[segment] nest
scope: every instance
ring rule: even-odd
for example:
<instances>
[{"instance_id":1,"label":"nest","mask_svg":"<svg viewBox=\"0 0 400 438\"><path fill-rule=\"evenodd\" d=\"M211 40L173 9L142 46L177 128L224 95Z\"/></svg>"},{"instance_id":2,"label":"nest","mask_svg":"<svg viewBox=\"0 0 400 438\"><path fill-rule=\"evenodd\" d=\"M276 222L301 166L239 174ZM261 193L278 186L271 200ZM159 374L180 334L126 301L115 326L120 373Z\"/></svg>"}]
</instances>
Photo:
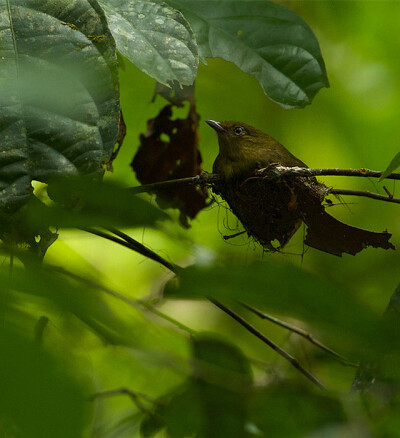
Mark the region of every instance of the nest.
<instances>
[{"instance_id":1,"label":"nest","mask_svg":"<svg viewBox=\"0 0 400 438\"><path fill-rule=\"evenodd\" d=\"M391 236L388 232L377 233L350 226L339 221L326 212L323 202L329 191L325 185L319 182L313 177L302 177L291 174L277 177L272 167L261 174L257 171L251 176L219 182L214 185L214 189L228 204L234 214L238 217L248 234L261 244L266 250L277 251L285 246L304 221L307 227L307 234L304 241L307 245L328 253L339 256L344 252L354 255L367 246L381 247L386 249L395 247L388 241Z\"/></svg>"}]
</instances>

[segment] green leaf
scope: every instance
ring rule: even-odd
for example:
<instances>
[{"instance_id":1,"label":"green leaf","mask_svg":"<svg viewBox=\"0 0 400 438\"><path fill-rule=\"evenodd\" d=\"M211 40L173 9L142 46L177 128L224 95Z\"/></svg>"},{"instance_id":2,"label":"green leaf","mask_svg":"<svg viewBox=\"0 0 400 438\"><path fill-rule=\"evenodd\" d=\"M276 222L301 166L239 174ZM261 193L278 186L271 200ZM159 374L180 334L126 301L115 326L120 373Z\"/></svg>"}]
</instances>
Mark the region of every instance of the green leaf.
<instances>
[{"instance_id":1,"label":"green leaf","mask_svg":"<svg viewBox=\"0 0 400 438\"><path fill-rule=\"evenodd\" d=\"M215 335L202 333L192 338L193 352L196 363L200 370L199 376L204 375L204 370L210 372L222 373L230 383L229 388L234 388L240 386L242 390L251 385L252 379L252 372L248 360L241 350L235 345L221 338L217 338ZM220 376L216 375L220 383L221 381ZM215 383L215 379L211 378L211 380Z\"/></svg>"},{"instance_id":2,"label":"green leaf","mask_svg":"<svg viewBox=\"0 0 400 438\"><path fill-rule=\"evenodd\" d=\"M380 178L379 177L379 181L381 181L392 173L399 167L400 167L400 151L392 160L388 167L386 169L382 174Z\"/></svg>"},{"instance_id":3,"label":"green leaf","mask_svg":"<svg viewBox=\"0 0 400 438\"><path fill-rule=\"evenodd\" d=\"M342 405L332 394L318 392L314 392L310 386L300 386L294 382L277 385L272 385L257 391L252 401L250 416L253 423L264 432L265 436L273 438L283 437L287 438L304 437L310 433L315 432L324 427L346 422L346 417Z\"/></svg>"},{"instance_id":4,"label":"green leaf","mask_svg":"<svg viewBox=\"0 0 400 438\"><path fill-rule=\"evenodd\" d=\"M64 0L44 1L22 0L18 1L0 0L0 62L0 213L7 216L26 203L31 194L31 180L46 182L54 175L68 175L92 173L98 170L101 164L109 159L118 135L119 107L119 96L114 43L101 10L95 1L81 0Z\"/></svg>"},{"instance_id":5,"label":"green leaf","mask_svg":"<svg viewBox=\"0 0 400 438\"><path fill-rule=\"evenodd\" d=\"M77 438L83 436L85 423L84 416L87 411L86 393L70 374L67 364L57 360L48 353L38 344L4 325L4 320L0 328L0 347L2 353L0 357L0 383L2 390L0 394L0 428L2 436L17 436L35 438ZM10 435L4 433L3 426L11 431Z\"/></svg>"},{"instance_id":6,"label":"green leaf","mask_svg":"<svg viewBox=\"0 0 400 438\"><path fill-rule=\"evenodd\" d=\"M69 177L51 181L48 190L51 197L58 202L49 206L36 202L30 203L27 213L28 223L31 227L45 226L68 227L126 227L153 226L159 221L167 219L168 215L138 196L130 193L127 189L108 182L102 182L88 181L82 178L73 178Z\"/></svg>"},{"instance_id":7,"label":"green leaf","mask_svg":"<svg viewBox=\"0 0 400 438\"><path fill-rule=\"evenodd\" d=\"M358 360L361 355L375 355L390 347L397 351L395 347L400 338L394 324L382 320L348 291L345 287L288 263L278 263L269 258L268 262L261 262L246 266L241 265L201 267L192 266L181 271L177 288L170 286L166 288L165 297L188 298L214 297L220 300L238 300L268 311L286 315L301 319L327 332L337 343L343 352ZM366 344L371 345L367 352L363 350Z\"/></svg>"},{"instance_id":8,"label":"green leaf","mask_svg":"<svg viewBox=\"0 0 400 438\"><path fill-rule=\"evenodd\" d=\"M105 301L103 294L89 283L78 283L71 280L63 274L45 269L40 270L33 266L34 269L13 268L13 275L11 279L4 275L0 275L0 293L4 296L10 295L16 297L24 297L24 306L33 307L38 303L37 297L43 299L42 303L52 304L57 306L63 313L69 312L73 314L102 338L111 344L135 346L141 337L136 336L133 327L138 321L131 321L132 325L126 324L118 318Z\"/></svg>"},{"instance_id":9,"label":"green leaf","mask_svg":"<svg viewBox=\"0 0 400 438\"><path fill-rule=\"evenodd\" d=\"M162 4L150 1L140 1L128 2L124 0L104 0L100 2L105 12L119 51L141 70L161 83L166 85L172 81L176 81L183 85L192 85L195 79L199 61L197 46L191 27L179 11Z\"/></svg>"},{"instance_id":10,"label":"green leaf","mask_svg":"<svg viewBox=\"0 0 400 438\"><path fill-rule=\"evenodd\" d=\"M194 386L198 395L202 410L202 419L204 436L225 436L241 438L245 436L245 426L247 418L247 407L252 388L252 374L248 360L240 349L231 343L213 336L201 334L193 339L193 347L195 368L194 379Z\"/></svg>"},{"instance_id":11,"label":"green leaf","mask_svg":"<svg viewBox=\"0 0 400 438\"><path fill-rule=\"evenodd\" d=\"M245 426L248 414L247 409L252 388L252 374L248 360L241 350L229 342L210 334L201 333L192 339L194 369L193 375L186 383L158 401L155 412L146 417L141 426L142 437L149 437L154 436L156 432L165 427L168 437L175 438L185 438L190 436L219 437L225 436L241 438L245 437Z\"/></svg>"},{"instance_id":12,"label":"green leaf","mask_svg":"<svg viewBox=\"0 0 400 438\"><path fill-rule=\"evenodd\" d=\"M380 355L365 363L361 363L355 376L352 386L352 390L357 392L378 394L383 400L390 395L394 395L393 386L393 381L399 381L400 377L398 370L400 369L400 359L399 355L393 353L393 347L389 346ZM400 283L391 297L388 305L382 317L385 320L393 324L393 327L397 327L400 314ZM365 348L370 347L366 344Z\"/></svg>"},{"instance_id":13,"label":"green leaf","mask_svg":"<svg viewBox=\"0 0 400 438\"><path fill-rule=\"evenodd\" d=\"M316 37L310 28L299 16L282 6L267 1L247 0L208 0L204 1L192 0L167 0L168 4L179 9L188 20L194 31L202 57L218 57L234 63L243 71L256 77L268 97L285 108L304 107L310 103L320 88L329 86L324 63Z\"/></svg>"}]
</instances>

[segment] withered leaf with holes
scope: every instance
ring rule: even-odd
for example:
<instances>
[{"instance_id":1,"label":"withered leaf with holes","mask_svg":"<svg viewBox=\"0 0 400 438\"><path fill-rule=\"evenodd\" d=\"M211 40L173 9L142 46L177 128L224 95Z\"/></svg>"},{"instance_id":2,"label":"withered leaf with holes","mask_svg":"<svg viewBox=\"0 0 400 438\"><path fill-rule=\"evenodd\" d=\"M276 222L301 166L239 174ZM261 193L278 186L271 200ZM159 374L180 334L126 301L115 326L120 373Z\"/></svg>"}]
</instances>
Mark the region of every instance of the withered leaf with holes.
<instances>
[{"instance_id":1,"label":"withered leaf with holes","mask_svg":"<svg viewBox=\"0 0 400 438\"><path fill-rule=\"evenodd\" d=\"M136 174L138 180L143 184L147 184L181 178L195 176L201 173L201 157L198 147L198 122L199 118L194 103L191 103L187 119L178 119L172 120L172 105L165 106L160 112L157 117L147 122L147 132L140 135L140 145L131 165ZM180 210L180 221L183 226L188 227L188 218L193 219L199 211L208 205L208 189L200 189L194 186L188 186L171 187L159 189L155 192L158 205L162 208L174 207Z\"/></svg>"},{"instance_id":2,"label":"withered leaf with holes","mask_svg":"<svg viewBox=\"0 0 400 438\"><path fill-rule=\"evenodd\" d=\"M233 212L241 221L248 234L258 241L268 250L274 251L284 247L304 221L307 227L306 244L319 250L338 256L346 253L354 255L368 246L379 247L384 249L395 248L389 241L391 234L385 231L378 233L361 229L342 223L327 213L322 203L327 193L327 187L312 177L285 176L279 179L268 177L268 170L263 177L254 172L258 169L267 168L275 165L307 167L304 163L291 154L286 148L270 136L242 122L216 122L208 119L207 123L218 133L219 154L214 163L213 172L223 176L223 181L216 186L216 190L228 203ZM279 245L274 247L274 241L278 241Z\"/></svg>"}]
</instances>

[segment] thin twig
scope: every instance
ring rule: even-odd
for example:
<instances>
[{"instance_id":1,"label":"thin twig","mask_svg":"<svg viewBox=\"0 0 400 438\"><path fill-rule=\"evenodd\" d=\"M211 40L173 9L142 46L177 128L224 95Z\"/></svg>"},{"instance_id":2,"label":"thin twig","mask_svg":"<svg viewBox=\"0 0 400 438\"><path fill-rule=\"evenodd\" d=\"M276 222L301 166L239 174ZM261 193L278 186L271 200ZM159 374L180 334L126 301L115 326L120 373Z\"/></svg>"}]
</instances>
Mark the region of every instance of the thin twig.
<instances>
[{"instance_id":1,"label":"thin twig","mask_svg":"<svg viewBox=\"0 0 400 438\"><path fill-rule=\"evenodd\" d=\"M146 302L141 300L134 300L127 297L123 295L90 279L83 277L69 271L62 267L49 265L45 265L48 270L60 273L73 279L81 282L92 288L100 290L113 297L122 301L136 309L143 307L147 310L170 323L185 332L193 336L196 332L196 331L169 316L154 308L153 306Z\"/></svg>"},{"instance_id":2,"label":"thin twig","mask_svg":"<svg viewBox=\"0 0 400 438\"><path fill-rule=\"evenodd\" d=\"M319 168L311 169L313 168L293 167L277 166L272 168L273 172L279 176L287 174L293 174L299 176L342 176L365 177L381 178L383 172L363 168L357 169L326 168ZM400 180L400 173L392 173L385 178L388 179ZM271 168L268 168L268 172L270 172ZM260 170L260 175L264 172Z\"/></svg>"},{"instance_id":3,"label":"thin twig","mask_svg":"<svg viewBox=\"0 0 400 438\"><path fill-rule=\"evenodd\" d=\"M245 231L241 231L236 233L232 235L224 235L223 238L224 240L228 240L239 236L240 235L241 235L247 232L247 231L243 230Z\"/></svg>"},{"instance_id":4,"label":"thin twig","mask_svg":"<svg viewBox=\"0 0 400 438\"><path fill-rule=\"evenodd\" d=\"M109 397L120 395L125 395L129 396L138 409L145 413L150 414L151 412L145 407L141 401L143 399L156 405L157 401L146 394L135 392L126 388L118 388L120 389L111 390L93 394L89 398L90 401L93 401L98 398Z\"/></svg>"},{"instance_id":5,"label":"thin twig","mask_svg":"<svg viewBox=\"0 0 400 438\"><path fill-rule=\"evenodd\" d=\"M161 264L167 268L171 271L175 273L179 270L179 267L169 262L147 247L120 230L110 227L109 226L108 230L122 239L132 246L136 251L145 256Z\"/></svg>"},{"instance_id":6,"label":"thin twig","mask_svg":"<svg viewBox=\"0 0 400 438\"><path fill-rule=\"evenodd\" d=\"M348 360L333 350L314 338L312 334L298 327L292 325L288 323L270 315L250 306L244 303L240 302L241 305L258 316L259 318L270 321L277 325L282 327L303 337L313 344L330 354L339 360L344 366L358 367L358 364L352 362Z\"/></svg>"},{"instance_id":7,"label":"thin twig","mask_svg":"<svg viewBox=\"0 0 400 438\"><path fill-rule=\"evenodd\" d=\"M360 190L335 189L329 189L327 194L344 195L366 197L374 199L393 203L397 203L400 204L400 198L395 198L391 196L382 195L368 191Z\"/></svg>"},{"instance_id":8,"label":"thin twig","mask_svg":"<svg viewBox=\"0 0 400 438\"><path fill-rule=\"evenodd\" d=\"M169 262L145 246L130 237L129 241L121 239L98 230L90 228L82 228L80 229L87 232L109 240L119 244L135 251L146 257L151 259L159 263L164 266L171 271L176 273L178 267ZM128 236L121 232L118 233L123 234L128 237Z\"/></svg>"},{"instance_id":9,"label":"thin twig","mask_svg":"<svg viewBox=\"0 0 400 438\"><path fill-rule=\"evenodd\" d=\"M234 319L240 324L247 330L251 333L257 337L280 355L288 361L300 372L308 379L317 386L322 389L326 389L324 385L314 376L301 365L297 360L284 350L272 341L250 324L243 318L238 314L212 298L207 298L215 305L222 310L228 315Z\"/></svg>"},{"instance_id":10,"label":"thin twig","mask_svg":"<svg viewBox=\"0 0 400 438\"><path fill-rule=\"evenodd\" d=\"M193 177L189 177L171 180L163 181L155 183L132 187L128 189L131 193L135 194L139 193L156 191L158 189L169 188L177 186L185 185L189 184L202 186L211 184L220 181L220 176L215 174L205 173Z\"/></svg>"},{"instance_id":11,"label":"thin twig","mask_svg":"<svg viewBox=\"0 0 400 438\"><path fill-rule=\"evenodd\" d=\"M383 188L387 194L389 198L393 199L393 194L389 191L385 185L383 185Z\"/></svg>"},{"instance_id":12,"label":"thin twig","mask_svg":"<svg viewBox=\"0 0 400 438\"><path fill-rule=\"evenodd\" d=\"M187 333L191 336L193 336L198 333L197 332L197 331L187 326L173 318L161 312L149 304L143 301L138 301L141 305L154 314L165 320L169 322L178 328Z\"/></svg>"}]
</instances>

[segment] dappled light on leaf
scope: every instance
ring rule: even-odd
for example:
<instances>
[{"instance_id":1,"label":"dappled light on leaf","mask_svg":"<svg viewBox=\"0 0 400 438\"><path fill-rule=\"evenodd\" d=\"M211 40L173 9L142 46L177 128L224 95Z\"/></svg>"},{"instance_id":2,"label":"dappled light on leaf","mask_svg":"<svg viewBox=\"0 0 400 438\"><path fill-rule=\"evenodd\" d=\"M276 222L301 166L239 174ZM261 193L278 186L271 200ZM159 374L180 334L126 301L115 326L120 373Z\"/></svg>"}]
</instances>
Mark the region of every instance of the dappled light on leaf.
<instances>
[{"instance_id":1,"label":"dappled light on leaf","mask_svg":"<svg viewBox=\"0 0 400 438\"><path fill-rule=\"evenodd\" d=\"M22 234L16 227L13 215L32 198L32 180L46 183L55 175L75 175L101 172L101 165L109 160L118 134L119 106L119 87L114 43L103 14L96 3L85 0L38 2L22 0L2 8L1 17L4 32L0 35L1 56L0 85L0 143L1 147L0 166L0 227L3 232Z\"/></svg>"},{"instance_id":2,"label":"dappled light on leaf","mask_svg":"<svg viewBox=\"0 0 400 438\"><path fill-rule=\"evenodd\" d=\"M184 85L189 85L194 82L199 62L196 42L191 27L180 12L156 1L147 1L137 0L133 2L128 2L124 0L101 0L100 3L104 10L119 51L141 70L163 84L168 84L174 81Z\"/></svg>"},{"instance_id":3,"label":"dappled light on leaf","mask_svg":"<svg viewBox=\"0 0 400 438\"><path fill-rule=\"evenodd\" d=\"M144 226L154 226L156 222L169 218L164 212L137 196L130 193L127 189L113 183L97 181L88 178L76 177L52 179L48 188L49 195L55 202L48 206L36 200L30 203L27 210L28 222L31 226L54 226L63 228L67 227L102 227L123 226L127 227Z\"/></svg>"},{"instance_id":4,"label":"dappled light on leaf","mask_svg":"<svg viewBox=\"0 0 400 438\"><path fill-rule=\"evenodd\" d=\"M320 89L329 86L324 63L317 40L309 26L295 13L284 7L269 1L250 1L232 0L228 1L212 0L205 1L191 0L167 0L168 4L179 9L188 20L198 40L201 58L218 57L234 63L243 71L256 77L268 97L286 108L303 107L309 104Z\"/></svg>"}]
</instances>

